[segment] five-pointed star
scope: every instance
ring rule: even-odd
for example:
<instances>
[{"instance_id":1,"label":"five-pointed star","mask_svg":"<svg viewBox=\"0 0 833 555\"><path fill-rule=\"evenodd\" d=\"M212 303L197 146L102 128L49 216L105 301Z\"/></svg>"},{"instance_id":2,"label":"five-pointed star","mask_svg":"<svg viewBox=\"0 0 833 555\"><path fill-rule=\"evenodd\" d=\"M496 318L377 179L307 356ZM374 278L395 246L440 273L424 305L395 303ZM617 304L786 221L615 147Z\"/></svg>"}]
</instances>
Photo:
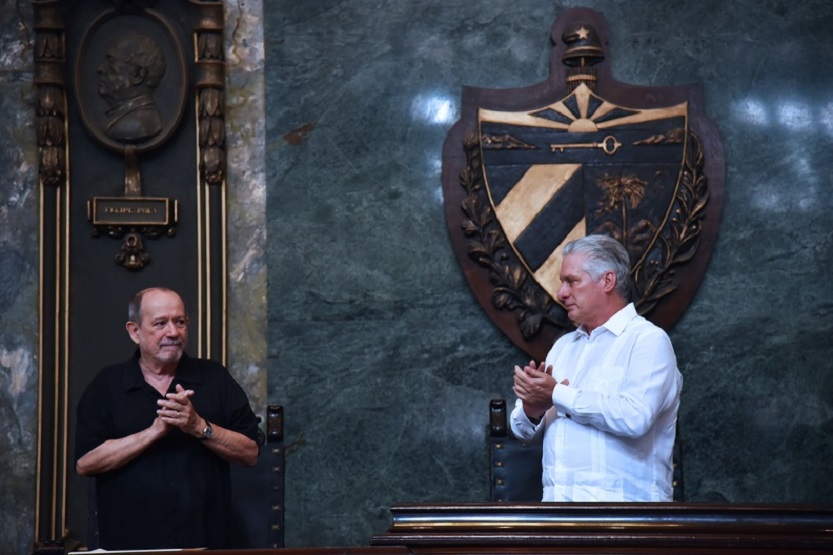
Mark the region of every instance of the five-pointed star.
<instances>
[{"instance_id":1,"label":"five-pointed star","mask_svg":"<svg viewBox=\"0 0 833 555\"><path fill-rule=\"evenodd\" d=\"M589 31L586 27L582 26L576 31L578 35L581 39L585 40L587 39L589 35Z\"/></svg>"}]
</instances>

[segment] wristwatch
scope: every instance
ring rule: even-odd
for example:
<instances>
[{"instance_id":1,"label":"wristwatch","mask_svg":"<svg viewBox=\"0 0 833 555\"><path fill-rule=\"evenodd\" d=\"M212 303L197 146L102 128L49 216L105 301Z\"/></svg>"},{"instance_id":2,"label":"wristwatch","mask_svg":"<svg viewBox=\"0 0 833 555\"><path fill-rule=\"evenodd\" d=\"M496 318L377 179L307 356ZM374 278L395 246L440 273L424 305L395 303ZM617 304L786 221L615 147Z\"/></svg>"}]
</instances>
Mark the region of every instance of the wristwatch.
<instances>
[{"instance_id":1,"label":"wristwatch","mask_svg":"<svg viewBox=\"0 0 833 555\"><path fill-rule=\"evenodd\" d=\"M202 433L202 434L200 438L202 440L208 440L212 438L213 434L213 429L210 423L206 419L206 426Z\"/></svg>"}]
</instances>

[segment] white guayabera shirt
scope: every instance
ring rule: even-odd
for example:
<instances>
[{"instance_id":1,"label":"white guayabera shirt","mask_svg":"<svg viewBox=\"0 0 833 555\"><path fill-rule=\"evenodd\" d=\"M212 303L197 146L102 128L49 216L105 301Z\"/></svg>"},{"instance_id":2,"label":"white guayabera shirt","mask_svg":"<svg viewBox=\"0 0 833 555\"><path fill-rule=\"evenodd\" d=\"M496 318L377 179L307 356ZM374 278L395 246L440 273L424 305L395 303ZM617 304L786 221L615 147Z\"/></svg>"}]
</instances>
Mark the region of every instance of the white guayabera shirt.
<instances>
[{"instance_id":1,"label":"white guayabera shirt","mask_svg":"<svg viewBox=\"0 0 833 555\"><path fill-rule=\"evenodd\" d=\"M597 501L601 502L630 501L672 501L672 453L682 382L672 345L666 333L637 314L633 304L629 304L588 335L583 327L558 339L547 356L546 363L553 366L553 376L559 384L566 379L570 385L556 385L552 395L553 405L536 427L526 416L518 399L511 416L511 429L518 439L530 440L543 434L543 501Z\"/></svg>"}]
</instances>

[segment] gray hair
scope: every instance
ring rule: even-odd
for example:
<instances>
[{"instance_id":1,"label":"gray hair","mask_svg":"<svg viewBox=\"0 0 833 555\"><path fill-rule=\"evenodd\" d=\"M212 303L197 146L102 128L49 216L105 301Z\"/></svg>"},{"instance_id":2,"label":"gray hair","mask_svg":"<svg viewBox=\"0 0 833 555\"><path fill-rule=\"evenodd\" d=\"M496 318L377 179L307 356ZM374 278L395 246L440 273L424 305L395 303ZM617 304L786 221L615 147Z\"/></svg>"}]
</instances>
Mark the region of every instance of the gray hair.
<instances>
[{"instance_id":1,"label":"gray hair","mask_svg":"<svg viewBox=\"0 0 833 555\"><path fill-rule=\"evenodd\" d=\"M141 290L134 295L129 302L128 307L128 322L141 323L141 309L143 298L148 292L155 291L167 292L176 294L176 292L170 289L162 287L152 287Z\"/></svg>"},{"instance_id":2,"label":"gray hair","mask_svg":"<svg viewBox=\"0 0 833 555\"><path fill-rule=\"evenodd\" d=\"M570 242L563 248L563 255L578 254L585 254L586 256L583 269L587 272L594 281L598 281L607 271L612 271L616 277L616 291L619 296L626 301L630 300L631 285L629 256L626 249L616 240L606 235L594 234Z\"/></svg>"}]
</instances>

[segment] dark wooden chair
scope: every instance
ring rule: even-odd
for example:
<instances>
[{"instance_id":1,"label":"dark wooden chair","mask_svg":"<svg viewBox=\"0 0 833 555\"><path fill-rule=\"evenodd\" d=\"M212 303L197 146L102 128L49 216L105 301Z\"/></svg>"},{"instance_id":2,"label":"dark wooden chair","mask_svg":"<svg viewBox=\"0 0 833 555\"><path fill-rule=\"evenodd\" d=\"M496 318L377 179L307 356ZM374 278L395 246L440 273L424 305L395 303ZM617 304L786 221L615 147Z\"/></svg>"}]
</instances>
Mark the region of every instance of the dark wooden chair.
<instances>
[{"instance_id":1,"label":"dark wooden chair","mask_svg":"<svg viewBox=\"0 0 833 555\"><path fill-rule=\"evenodd\" d=\"M284 491L285 479L284 422L283 407L279 405L269 405L267 409L265 436L260 443L260 454L257 465L248 469L234 464L231 469L232 502L229 535L230 546L239 549L268 548L284 548Z\"/></svg>"},{"instance_id":2,"label":"dark wooden chair","mask_svg":"<svg viewBox=\"0 0 833 555\"><path fill-rule=\"evenodd\" d=\"M513 503L540 502L543 495L542 478L542 445L538 443L529 443L518 439L513 436L508 425L507 405L505 399L495 399L490 402L489 413L490 491L490 501ZM682 451L679 420L673 452L673 501L684 502Z\"/></svg>"}]
</instances>

